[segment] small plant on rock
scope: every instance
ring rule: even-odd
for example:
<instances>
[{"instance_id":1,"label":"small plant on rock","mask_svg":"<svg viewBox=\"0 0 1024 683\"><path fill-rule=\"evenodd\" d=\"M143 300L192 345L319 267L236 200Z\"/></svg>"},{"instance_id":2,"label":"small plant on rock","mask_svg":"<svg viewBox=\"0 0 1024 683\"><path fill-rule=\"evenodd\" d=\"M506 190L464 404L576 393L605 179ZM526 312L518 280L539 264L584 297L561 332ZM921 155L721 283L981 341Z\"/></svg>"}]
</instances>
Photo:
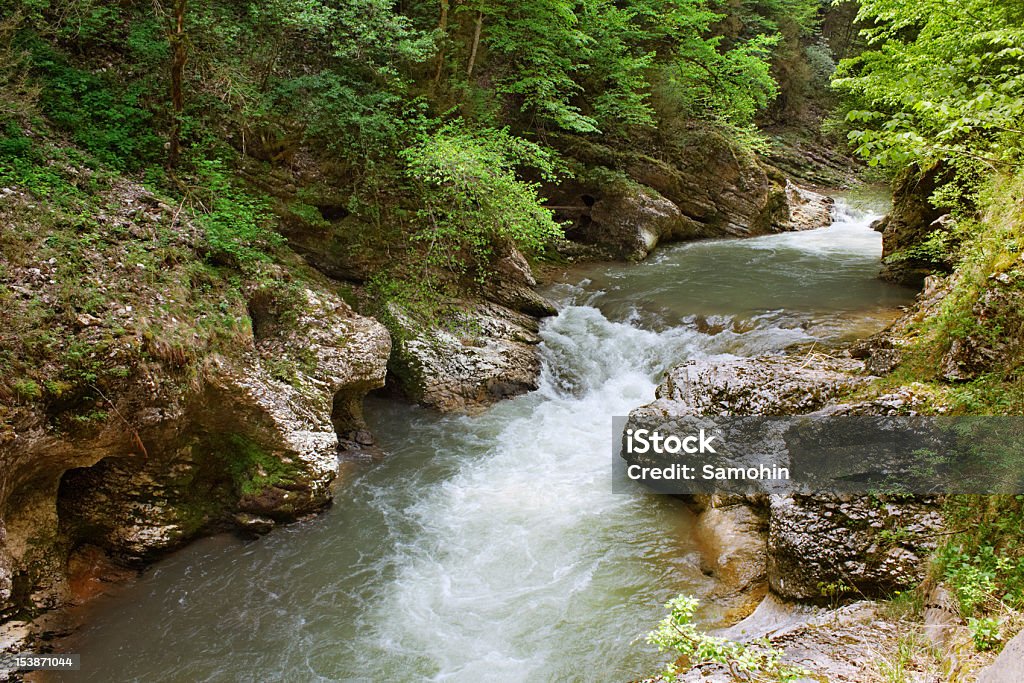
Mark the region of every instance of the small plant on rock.
<instances>
[{"instance_id":1,"label":"small plant on rock","mask_svg":"<svg viewBox=\"0 0 1024 683\"><path fill-rule=\"evenodd\" d=\"M767 638L744 643L713 636L699 630L693 623L693 616L699 601L691 596L681 595L666 603L669 613L647 637L648 642L657 646L661 652L670 652L678 655L690 667L716 663L726 668L735 679L745 681L794 681L810 674L806 669L782 661L783 652L771 644ZM678 680L679 670L678 661L670 664L663 676L672 681Z\"/></svg>"},{"instance_id":2,"label":"small plant on rock","mask_svg":"<svg viewBox=\"0 0 1024 683\"><path fill-rule=\"evenodd\" d=\"M993 617L984 617L982 618L968 618L968 625L975 648L979 651L988 651L994 649L1002 640L1001 629L999 620Z\"/></svg>"}]
</instances>

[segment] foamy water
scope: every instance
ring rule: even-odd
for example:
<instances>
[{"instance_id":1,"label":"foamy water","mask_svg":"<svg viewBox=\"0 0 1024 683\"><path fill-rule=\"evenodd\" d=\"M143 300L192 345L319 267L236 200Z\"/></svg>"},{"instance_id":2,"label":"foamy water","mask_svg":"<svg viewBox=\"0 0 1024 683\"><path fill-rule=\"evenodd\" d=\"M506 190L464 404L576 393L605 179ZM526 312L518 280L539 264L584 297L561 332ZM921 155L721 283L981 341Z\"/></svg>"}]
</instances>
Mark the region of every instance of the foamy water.
<instances>
[{"instance_id":1,"label":"foamy water","mask_svg":"<svg viewBox=\"0 0 1024 683\"><path fill-rule=\"evenodd\" d=\"M908 301L909 293L876 281L880 239L868 226L875 215L840 203L832 228L737 241L710 241L670 247L643 265L588 266L570 273L571 284L551 288L562 304L559 315L544 322L540 389L475 417L443 417L415 407L375 399L368 402L368 418L388 456L382 463L359 465L329 513L248 544L225 538L204 540L155 566L138 584L98 608L91 625L72 643L82 655L83 671L61 680L352 680L515 681L628 680L656 670L661 658L638 639L657 622L666 599L682 591L703 595L711 588L688 536L689 516L675 501L655 496L611 494L612 417L651 400L663 370L687 358L746 356L781 350L791 344L843 336L856 318Z\"/></svg>"}]
</instances>

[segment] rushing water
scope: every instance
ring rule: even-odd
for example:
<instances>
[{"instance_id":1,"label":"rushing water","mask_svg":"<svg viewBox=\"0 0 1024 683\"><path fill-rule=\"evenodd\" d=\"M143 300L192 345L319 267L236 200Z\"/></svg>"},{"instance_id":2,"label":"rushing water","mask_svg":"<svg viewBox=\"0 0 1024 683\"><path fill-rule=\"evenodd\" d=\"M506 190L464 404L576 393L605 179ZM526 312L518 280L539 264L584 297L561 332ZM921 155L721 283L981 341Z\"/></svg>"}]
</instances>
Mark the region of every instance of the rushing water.
<instances>
[{"instance_id":1,"label":"rushing water","mask_svg":"<svg viewBox=\"0 0 1024 683\"><path fill-rule=\"evenodd\" d=\"M630 680L656 668L660 657L638 640L661 616L663 601L682 591L703 595L711 588L688 537L689 516L675 501L655 496L610 493L611 418L652 399L656 380L666 367L685 358L755 354L780 350L791 344L863 334L879 326L884 313L909 300L908 292L876 281L881 240L868 226L873 215L842 202L832 228L744 240L707 241L666 248L646 264L590 266L575 270L549 292L563 303L559 315L543 323L541 388L474 417L443 417L415 407L378 399L367 401L368 420L388 456L379 462L350 465L331 511L248 544L226 536L203 540L157 564L133 585L93 606L88 625L63 649L82 653L83 671L54 680L122 681L274 680L599 681Z\"/></svg>"}]
</instances>

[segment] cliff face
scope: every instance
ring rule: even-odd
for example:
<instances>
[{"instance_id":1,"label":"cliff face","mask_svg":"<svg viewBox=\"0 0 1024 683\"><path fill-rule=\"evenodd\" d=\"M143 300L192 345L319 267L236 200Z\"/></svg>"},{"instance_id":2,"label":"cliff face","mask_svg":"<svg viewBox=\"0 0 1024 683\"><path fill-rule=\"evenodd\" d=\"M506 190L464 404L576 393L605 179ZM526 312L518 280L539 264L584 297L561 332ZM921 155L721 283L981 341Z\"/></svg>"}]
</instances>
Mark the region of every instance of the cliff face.
<instances>
[{"instance_id":1,"label":"cliff face","mask_svg":"<svg viewBox=\"0 0 1024 683\"><path fill-rule=\"evenodd\" d=\"M19 251L5 244L10 266L3 271L4 314L14 337L4 345L9 372L0 433L0 616L24 615L68 600L68 560L77 547L98 546L120 561L144 560L175 548L204 532L233 528L255 533L319 510L330 502L340 447L350 446L362 430L361 397L384 382L391 338L383 325L353 312L326 281L295 259L286 266L261 263L258 276L232 275L206 266L195 226L175 223L174 212L137 186L120 182L103 200L107 220L90 248L74 254L51 248L67 236L60 216L16 191L4 203L5 236L26 235ZM104 298L84 311L78 295L95 288ZM53 344L40 349L28 342L43 331ZM69 283L64 260L72 260L81 277ZM153 233L149 239L131 233L144 229Z\"/></svg>"},{"instance_id":2,"label":"cliff face","mask_svg":"<svg viewBox=\"0 0 1024 683\"><path fill-rule=\"evenodd\" d=\"M899 284L920 287L928 275L938 271L948 270L951 265L942 261L925 246L929 239L944 228L944 212L934 207L929 200L938 187L949 180L950 173L939 164L925 170L910 168L900 174L893 183L893 205L891 211L873 227L883 235L883 264L881 275L883 279Z\"/></svg>"},{"instance_id":3,"label":"cliff face","mask_svg":"<svg viewBox=\"0 0 1024 683\"><path fill-rule=\"evenodd\" d=\"M739 148L718 131L694 128L679 140L638 143L637 152L619 152L595 145L571 147L573 156L586 166L574 179L548 191L557 214L569 223L566 235L573 240L602 247L615 258L644 259L658 243L709 237L743 237L826 225L830 223L830 199L798 189L780 172L764 163L756 154Z\"/></svg>"}]
</instances>

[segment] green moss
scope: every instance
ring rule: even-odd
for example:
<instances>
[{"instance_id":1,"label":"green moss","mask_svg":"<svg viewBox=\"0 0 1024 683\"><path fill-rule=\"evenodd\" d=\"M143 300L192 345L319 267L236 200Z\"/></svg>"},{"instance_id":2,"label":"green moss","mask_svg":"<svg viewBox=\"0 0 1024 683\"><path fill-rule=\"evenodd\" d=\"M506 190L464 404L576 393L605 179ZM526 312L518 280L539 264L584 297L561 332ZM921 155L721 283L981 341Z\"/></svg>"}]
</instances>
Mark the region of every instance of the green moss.
<instances>
[{"instance_id":1,"label":"green moss","mask_svg":"<svg viewBox=\"0 0 1024 683\"><path fill-rule=\"evenodd\" d=\"M247 436L240 434L232 434L227 436L225 445L228 462L228 469L237 493L243 496L257 496L268 488L278 485L293 483L299 474L296 468L265 450Z\"/></svg>"}]
</instances>

